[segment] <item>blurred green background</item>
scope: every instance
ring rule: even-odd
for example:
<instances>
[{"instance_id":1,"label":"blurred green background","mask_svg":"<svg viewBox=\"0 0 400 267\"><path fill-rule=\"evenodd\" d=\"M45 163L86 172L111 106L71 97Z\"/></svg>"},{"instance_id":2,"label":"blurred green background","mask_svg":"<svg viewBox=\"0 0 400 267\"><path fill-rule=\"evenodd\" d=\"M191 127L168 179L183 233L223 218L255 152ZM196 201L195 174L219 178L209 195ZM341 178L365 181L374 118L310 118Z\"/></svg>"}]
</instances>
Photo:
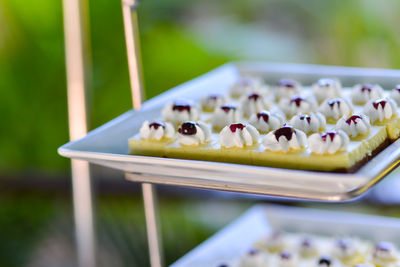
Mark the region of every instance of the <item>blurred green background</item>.
<instances>
[{"instance_id":1,"label":"blurred green background","mask_svg":"<svg viewBox=\"0 0 400 267\"><path fill-rule=\"evenodd\" d=\"M146 94L148 98L212 69L228 61L241 59L389 68L398 68L400 61L400 33L398 26L399 1L383 1L363 0L356 1L234 0L185 0L146 0L139 6L139 22ZM73 226L68 175L70 161L57 155L56 148L68 141L62 2L46 0L27 1L17 0L2 0L0 4L0 112L4 126L0 134L0 191L0 237L4 240L0 246L0 266L53 266L51 260L58 259L58 266L74 266ZM120 0L89 0L89 18L92 74L90 93L90 129L97 127L131 108L131 104ZM97 219L100 249L107 252L102 267L114 261L114 266L144 266L148 265L142 211L137 185L130 185L133 191L122 193L118 185L111 194L105 185L97 188ZM202 198L187 198L184 191L174 198L175 192L166 191L162 198L161 211L164 223L167 262L171 263L232 219L251 204L251 200L220 200L204 203ZM203 210L204 204L207 208L225 204L233 210L217 222L212 222L200 217L208 213ZM120 173L110 172L116 183L124 183ZM112 182L94 177L103 185Z\"/></svg>"}]
</instances>

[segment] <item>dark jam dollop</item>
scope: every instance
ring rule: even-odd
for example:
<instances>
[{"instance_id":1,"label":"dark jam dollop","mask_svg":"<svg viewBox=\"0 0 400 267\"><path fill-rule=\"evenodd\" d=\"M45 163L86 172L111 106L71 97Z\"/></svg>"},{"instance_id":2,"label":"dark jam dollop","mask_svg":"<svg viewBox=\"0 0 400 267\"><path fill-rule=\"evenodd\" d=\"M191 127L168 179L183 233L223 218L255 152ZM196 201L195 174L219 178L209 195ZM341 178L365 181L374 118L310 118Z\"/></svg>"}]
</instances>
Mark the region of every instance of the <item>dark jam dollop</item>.
<instances>
[{"instance_id":1,"label":"dark jam dollop","mask_svg":"<svg viewBox=\"0 0 400 267\"><path fill-rule=\"evenodd\" d=\"M309 115L300 115L299 119L302 120L306 120L308 123L309 125L311 121L311 116Z\"/></svg>"},{"instance_id":2,"label":"dark jam dollop","mask_svg":"<svg viewBox=\"0 0 400 267\"><path fill-rule=\"evenodd\" d=\"M256 255L260 253L260 250L253 248L254 249L251 249L248 251L248 255Z\"/></svg>"},{"instance_id":3,"label":"dark jam dollop","mask_svg":"<svg viewBox=\"0 0 400 267\"><path fill-rule=\"evenodd\" d=\"M301 243L301 247L305 248L309 248L311 247L313 242L311 241L313 240L307 237L306 237L302 239Z\"/></svg>"},{"instance_id":4,"label":"dark jam dollop","mask_svg":"<svg viewBox=\"0 0 400 267\"><path fill-rule=\"evenodd\" d=\"M387 101L384 99L380 99L378 100L377 100L372 103L374 108L377 110L378 110L378 107L381 106L382 108L383 109L384 109L386 104L387 104Z\"/></svg>"},{"instance_id":5,"label":"dark jam dollop","mask_svg":"<svg viewBox=\"0 0 400 267\"><path fill-rule=\"evenodd\" d=\"M325 266L323 267L327 266L327 267L331 266L332 262L330 258L328 256L325 256L321 257L318 261L318 266Z\"/></svg>"},{"instance_id":6,"label":"dark jam dollop","mask_svg":"<svg viewBox=\"0 0 400 267\"><path fill-rule=\"evenodd\" d=\"M256 93L251 93L248 95L248 99L250 100L257 101L260 97L260 95Z\"/></svg>"},{"instance_id":7,"label":"dark jam dollop","mask_svg":"<svg viewBox=\"0 0 400 267\"><path fill-rule=\"evenodd\" d=\"M242 130L246 127L244 124L238 123L233 123L235 124L231 124L230 127L229 125L231 132L236 132L237 129Z\"/></svg>"},{"instance_id":8,"label":"dark jam dollop","mask_svg":"<svg viewBox=\"0 0 400 267\"><path fill-rule=\"evenodd\" d=\"M327 138L329 137L332 142L337 133L335 132L327 132L323 134L322 133L321 137L324 142L326 142Z\"/></svg>"},{"instance_id":9,"label":"dark jam dollop","mask_svg":"<svg viewBox=\"0 0 400 267\"><path fill-rule=\"evenodd\" d=\"M225 112L227 113L231 110L236 110L236 106L232 105L222 105L220 108Z\"/></svg>"},{"instance_id":10,"label":"dark jam dollop","mask_svg":"<svg viewBox=\"0 0 400 267\"><path fill-rule=\"evenodd\" d=\"M257 114L257 119L260 120L262 118L267 124L269 120L269 114L267 112L263 111L262 111L258 113Z\"/></svg>"},{"instance_id":11,"label":"dark jam dollop","mask_svg":"<svg viewBox=\"0 0 400 267\"><path fill-rule=\"evenodd\" d=\"M300 107L301 102L305 100L303 97L299 96L295 96L290 100L290 104L295 103L296 106L299 107Z\"/></svg>"},{"instance_id":12,"label":"dark jam dollop","mask_svg":"<svg viewBox=\"0 0 400 267\"><path fill-rule=\"evenodd\" d=\"M186 111L189 112L191 111L191 105L189 103L178 101L177 101L173 103L172 109L173 111L177 111L176 110L180 112Z\"/></svg>"},{"instance_id":13,"label":"dark jam dollop","mask_svg":"<svg viewBox=\"0 0 400 267\"><path fill-rule=\"evenodd\" d=\"M296 86L295 81L294 81L290 79L282 79L278 81L278 86L281 87L290 88L294 88Z\"/></svg>"},{"instance_id":14,"label":"dark jam dollop","mask_svg":"<svg viewBox=\"0 0 400 267\"><path fill-rule=\"evenodd\" d=\"M208 99L212 101L215 101L221 98L221 95L217 94L212 94L208 96Z\"/></svg>"},{"instance_id":15,"label":"dark jam dollop","mask_svg":"<svg viewBox=\"0 0 400 267\"><path fill-rule=\"evenodd\" d=\"M354 124L357 124L357 120L356 122L357 119L361 119L361 116L357 115L353 115L347 119L346 122L348 125L351 125L352 121Z\"/></svg>"},{"instance_id":16,"label":"dark jam dollop","mask_svg":"<svg viewBox=\"0 0 400 267\"><path fill-rule=\"evenodd\" d=\"M329 87L333 85L334 83L335 82L331 79L321 79L319 80L318 81L318 86L323 87Z\"/></svg>"},{"instance_id":17,"label":"dark jam dollop","mask_svg":"<svg viewBox=\"0 0 400 267\"><path fill-rule=\"evenodd\" d=\"M280 258L284 260L288 260L291 259L292 255L288 252L286 251L282 251L280 254Z\"/></svg>"},{"instance_id":18,"label":"dark jam dollop","mask_svg":"<svg viewBox=\"0 0 400 267\"><path fill-rule=\"evenodd\" d=\"M343 239L339 239L336 243L336 246L342 250L348 250L350 248L351 244L348 240Z\"/></svg>"},{"instance_id":19,"label":"dark jam dollop","mask_svg":"<svg viewBox=\"0 0 400 267\"><path fill-rule=\"evenodd\" d=\"M154 128L156 130L160 127L164 128L166 127L164 123L158 121L154 121L156 122L151 122L153 123L149 124L149 128Z\"/></svg>"},{"instance_id":20,"label":"dark jam dollop","mask_svg":"<svg viewBox=\"0 0 400 267\"><path fill-rule=\"evenodd\" d=\"M279 129L275 130L274 134L275 136L277 141L279 141L279 138L284 135L289 142L292 138L294 132L295 134L295 129L289 126L284 126Z\"/></svg>"},{"instance_id":21,"label":"dark jam dollop","mask_svg":"<svg viewBox=\"0 0 400 267\"><path fill-rule=\"evenodd\" d=\"M373 90L373 85L371 84L363 84L361 87L361 92L367 92L365 91L370 92L371 92L372 88Z\"/></svg>"},{"instance_id":22,"label":"dark jam dollop","mask_svg":"<svg viewBox=\"0 0 400 267\"><path fill-rule=\"evenodd\" d=\"M340 99L332 99L334 100L330 100L327 102L331 109L333 109L334 105L337 104L338 106L339 107L340 107L341 101Z\"/></svg>"},{"instance_id":23,"label":"dark jam dollop","mask_svg":"<svg viewBox=\"0 0 400 267\"><path fill-rule=\"evenodd\" d=\"M196 125L198 125L194 122L184 122L178 130L179 133L183 135L195 135L197 132Z\"/></svg>"}]
</instances>

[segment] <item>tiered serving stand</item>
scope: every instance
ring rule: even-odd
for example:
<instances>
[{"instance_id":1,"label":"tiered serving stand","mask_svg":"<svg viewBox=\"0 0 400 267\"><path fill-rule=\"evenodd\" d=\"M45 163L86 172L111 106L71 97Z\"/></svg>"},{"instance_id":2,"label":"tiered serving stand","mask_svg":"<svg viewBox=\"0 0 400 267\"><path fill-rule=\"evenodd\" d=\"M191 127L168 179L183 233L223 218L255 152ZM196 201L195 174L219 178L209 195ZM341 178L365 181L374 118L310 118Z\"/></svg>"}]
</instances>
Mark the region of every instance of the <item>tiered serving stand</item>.
<instances>
[{"instance_id":1,"label":"tiered serving stand","mask_svg":"<svg viewBox=\"0 0 400 267\"><path fill-rule=\"evenodd\" d=\"M350 174L313 172L296 170L290 170L234 164L159 158L128 155L127 139L137 133L143 121L157 116L165 103L180 96L195 99L212 92L217 88L225 88L243 74L260 76L272 82L284 77L294 78L305 84L309 84L321 77L338 77L344 85L352 85L357 82L376 82L387 88L391 88L400 81L400 71L390 70L308 65L247 62L239 62L226 64L210 72L171 90L142 104L143 92L139 52L136 10L138 1L132 0L122 0L122 5L132 97L134 110L129 111L86 135L85 70L84 9L80 0L64 0L64 10L70 131L71 142L59 148L59 154L72 158L73 194L79 266L96 266L95 259L94 238L89 168L88 162L118 169L124 171L128 180L141 183L142 185L151 267L163 267L162 251L158 226L155 184L163 184L274 196L323 201L344 201L358 196L374 185L396 167L400 159L400 141L393 143L355 173Z\"/></svg>"}]
</instances>

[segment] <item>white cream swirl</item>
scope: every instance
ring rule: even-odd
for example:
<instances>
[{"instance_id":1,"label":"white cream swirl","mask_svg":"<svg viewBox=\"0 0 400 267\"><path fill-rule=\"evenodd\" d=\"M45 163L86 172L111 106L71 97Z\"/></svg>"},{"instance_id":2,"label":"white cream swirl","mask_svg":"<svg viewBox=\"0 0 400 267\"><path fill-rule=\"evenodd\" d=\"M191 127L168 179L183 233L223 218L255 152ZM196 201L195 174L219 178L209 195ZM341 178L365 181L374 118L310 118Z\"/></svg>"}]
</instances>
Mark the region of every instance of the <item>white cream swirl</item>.
<instances>
[{"instance_id":1,"label":"white cream swirl","mask_svg":"<svg viewBox=\"0 0 400 267\"><path fill-rule=\"evenodd\" d=\"M243 95L249 93L253 91L260 91L263 85L263 84L262 80L257 78L251 77L240 77L236 82L232 84L229 91L230 95L234 98L238 98Z\"/></svg>"},{"instance_id":2,"label":"white cream swirl","mask_svg":"<svg viewBox=\"0 0 400 267\"><path fill-rule=\"evenodd\" d=\"M261 111L256 114L251 115L249 122L252 125L258 130L262 133L266 133L272 130L278 129L278 128L282 127L285 121L284 116L283 118L284 115L277 112L271 112L263 110L264 111Z\"/></svg>"},{"instance_id":3,"label":"white cream swirl","mask_svg":"<svg viewBox=\"0 0 400 267\"><path fill-rule=\"evenodd\" d=\"M201 103L203 110L207 112L211 112L215 110L217 107L221 106L227 102L227 98L225 96L217 94L212 94L208 96L202 99L201 98Z\"/></svg>"},{"instance_id":4,"label":"white cream swirl","mask_svg":"<svg viewBox=\"0 0 400 267\"><path fill-rule=\"evenodd\" d=\"M221 129L229 124L241 121L242 114L241 113L241 109L234 105L230 105L226 104L216 108L212 116L211 121L212 124L214 129Z\"/></svg>"},{"instance_id":5,"label":"white cream swirl","mask_svg":"<svg viewBox=\"0 0 400 267\"><path fill-rule=\"evenodd\" d=\"M257 143L259 138L259 134L257 130L251 125L239 123L235 123L225 126L222 130L219 135L219 141L222 147L230 148L231 147L237 147L242 148L247 146L251 146Z\"/></svg>"},{"instance_id":6,"label":"white cream swirl","mask_svg":"<svg viewBox=\"0 0 400 267\"><path fill-rule=\"evenodd\" d=\"M344 131L345 133L351 137L355 137L359 135L366 134L369 132L371 127L369 117L363 114L358 114L360 115L353 115L349 117L343 117L339 119L336 125L336 128Z\"/></svg>"},{"instance_id":7,"label":"white cream swirl","mask_svg":"<svg viewBox=\"0 0 400 267\"><path fill-rule=\"evenodd\" d=\"M207 143L209 141L210 141L211 136L211 132L208 126L202 122L197 122L187 121L183 123L182 124L178 130L178 143L185 146L196 146Z\"/></svg>"},{"instance_id":8,"label":"white cream swirl","mask_svg":"<svg viewBox=\"0 0 400 267\"><path fill-rule=\"evenodd\" d=\"M391 99L384 98L382 99L372 100L368 101L366 105L365 104L363 113L369 117L372 124L376 121L382 122L385 120L390 119L393 117L397 116L397 104L393 101L395 100Z\"/></svg>"},{"instance_id":9,"label":"white cream swirl","mask_svg":"<svg viewBox=\"0 0 400 267\"><path fill-rule=\"evenodd\" d=\"M308 114L312 112L316 112L317 108L317 104L314 98L308 97L309 98L298 95L296 95L291 98L290 99L286 98L281 99L279 103L280 108L286 115L290 117L296 114L302 113L304 114Z\"/></svg>"},{"instance_id":10,"label":"white cream swirl","mask_svg":"<svg viewBox=\"0 0 400 267\"><path fill-rule=\"evenodd\" d=\"M353 87L351 94L351 96L353 103L358 104L364 104L368 101L372 99L382 98L383 94L383 89L378 84L372 85L374 84L358 84Z\"/></svg>"},{"instance_id":11,"label":"white cream swirl","mask_svg":"<svg viewBox=\"0 0 400 267\"><path fill-rule=\"evenodd\" d=\"M341 98L337 98L333 99L328 99L323 102L320 107L319 110L322 114L326 116L327 119L332 119L336 121L337 120L341 117L350 115L353 111L353 108L351 104L348 100Z\"/></svg>"},{"instance_id":12,"label":"white cream swirl","mask_svg":"<svg viewBox=\"0 0 400 267\"><path fill-rule=\"evenodd\" d=\"M174 128L171 123L165 122L155 121L151 123L148 120L144 121L140 129L140 133L141 139L148 140L155 140L159 141L165 139L169 139L173 137L175 132Z\"/></svg>"},{"instance_id":13,"label":"white cream swirl","mask_svg":"<svg viewBox=\"0 0 400 267\"><path fill-rule=\"evenodd\" d=\"M280 151L287 152L291 150L301 150L307 146L307 137L305 133L300 130L295 129L289 126L284 126L269 133L262 139L262 143L266 148L267 150L274 151Z\"/></svg>"},{"instance_id":14,"label":"white cream swirl","mask_svg":"<svg viewBox=\"0 0 400 267\"><path fill-rule=\"evenodd\" d=\"M253 92L245 96L243 96L240 101L240 105L241 109L246 117L250 117L253 114L260 112L261 110L270 109L272 105L272 103L266 98L259 94L255 92Z\"/></svg>"},{"instance_id":15,"label":"white cream swirl","mask_svg":"<svg viewBox=\"0 0 400 267\"><path fill-rule=\"evenodd\" d=\"M332 131L320 134L316 133L309 136L308 141L309 147L312 153L319 154L334 154L342 151L346 151L349 145L350 140L346 133L341 130L336 131Z\"/></svg>"},{"instance_id":16,"label":"white cream swirl","mask_svg":"<svg viewBox=\"0 0 400 267\"><path fill-rule=\"evenodd\" d=\"M317 80L317 83L313 84L312 88L314 95L316 98L318 102L322 102L323 100L333 98L340 97L341 95L341 85L340 81L336 79L325 78Z\"/></svg>"},{"instance_id":17,"label":"white cream swirl","mask_svg":"<svg viewBox=\"0 0 400 267\"><path fill-rule=\"evenodd\" d=\"M162 115L164 119L165 120L171 122L176 125L177 125L185 121L195 121L199 119L199 112L197 108L189 102L188 101L180 100L176 100L176 101L168 103L163 109L162 111Z\"/></svg>"},{"instance_id":18,"label":"white cream swirl","mask_svg":"<svg viewBox=\"0 0 400 267\"><path fill-rule=\"evenodd\" d=\"M352 256L358 253L358 246L357 241L349 238L342 238L336 240L336 243L333 249L333 255L340 259L347 258Z\"/></svg>"},{"instance_id":19,"label":"white cream swirl","mask_svg":"<svg viewBox=\"0 0 400 267\"><path fill-rule=\"evenodd\" d=\"M394 89L391 90L390 96L399 106L400 104L400 84L396 85Z\"/></svg>"},{"instance_id":20,"label":"white cream swirl","mask_svg":"<svg viewBox=\"0 0 400 267\"><path fill-rule=\"evenodd\" d=\"M278 82L275 89L275 97L278 101L283 98L290 98L295 95L300 94L301 88L301 84L298 82L294 80L290 79L282 79L278 81Z\"/></svg>"},{"instance_id":21,"label":"white cream swirl","mask_svg":"<svg viewBox=\"0 0 400 267\"><path fill-rule=\"evenodd\" d=\"M247 254L243 256L240 263L240 267L264 267L268 265L268 254L260 250L256 249L251 249Z\"/></svg>"},{"instance_id":22,"label":"white cream swirl","mask_svg":"<svg viewBox=\"0 0 400 267\"><path fill-rule=\"evenodd\" d=\"M386 266L385 262L389 261L393 261L397 259L398 258L397 251L395 247L392 243L388 242L379 242L375 247L373 253L373 257L375 262L382 265L382 266Z\"/></svg>"},{"instance_id":23,"label":"white cream swirl","mask_svg":"<svg viewBox=\"0 0 400 267\"><path fill-rule=\"evenodd\" d=\"M304 114L300 114L296 115L290 120L289 124L295 128L300 130L307 134L312 133L318 132L326 128L326 120L323 114L322 114L318 112L316 113L311 113L308 115Z\"/></svg>"}]
</instances>

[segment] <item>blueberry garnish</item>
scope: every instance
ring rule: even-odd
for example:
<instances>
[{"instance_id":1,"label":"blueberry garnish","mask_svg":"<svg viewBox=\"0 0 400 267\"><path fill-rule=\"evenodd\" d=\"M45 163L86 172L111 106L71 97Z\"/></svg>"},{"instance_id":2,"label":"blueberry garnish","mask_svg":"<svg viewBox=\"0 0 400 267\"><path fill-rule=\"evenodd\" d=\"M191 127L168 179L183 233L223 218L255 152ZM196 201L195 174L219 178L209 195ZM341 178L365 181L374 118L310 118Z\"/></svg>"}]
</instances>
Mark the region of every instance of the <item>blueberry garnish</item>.
<instances>
[{"instance_id":1,"label":"blueberry garnish","mask_svg":"<svg viewBox=\"0 0 400 267\"><path fill-rule=\"evenodd\" d=\"M279 141L279 138L284 135L289 142L292 138L294 132L295 134L295 129L289 126L284 126L279 129L275 130L274 134L275 136L277 141Z\"/></svg>"},{"instance_id":2,"label":"blueberry garnish","mask_svg":"<svg viewBox=\"0 0 400 267\"><path fill-rule=\"evenodd\" d=\"M194 122L192 122L188 121L190 122L184 122L178 130L179 133L183 135L195 135L197 132L196 125L198 125Z\"/></svg>"}]
</instances>

